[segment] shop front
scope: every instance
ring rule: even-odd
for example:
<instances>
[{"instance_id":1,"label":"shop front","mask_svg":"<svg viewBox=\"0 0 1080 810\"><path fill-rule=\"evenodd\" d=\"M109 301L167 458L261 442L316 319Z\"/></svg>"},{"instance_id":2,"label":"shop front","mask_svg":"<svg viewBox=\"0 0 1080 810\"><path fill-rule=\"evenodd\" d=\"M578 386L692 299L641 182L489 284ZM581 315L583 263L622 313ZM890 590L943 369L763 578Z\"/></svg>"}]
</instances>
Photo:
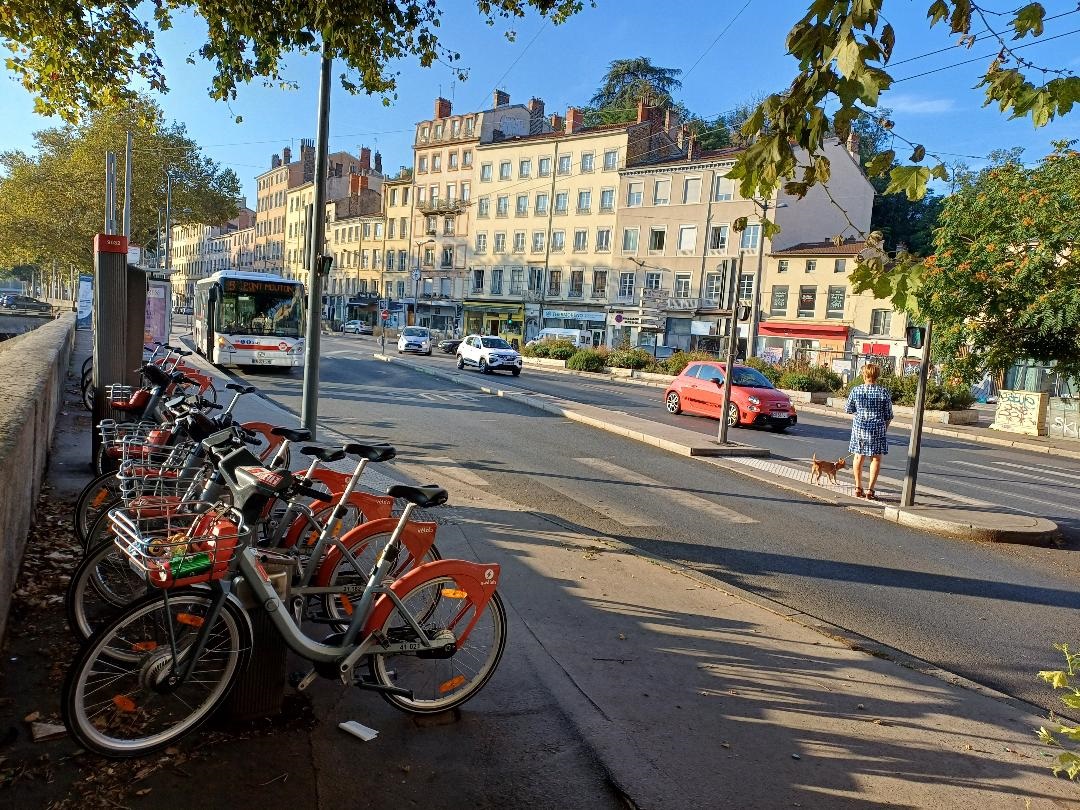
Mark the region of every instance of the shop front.
<instances>
[{"instance_id":1,"label":"shop front","mask_svg":"<svg viewBox=\"0 0 1080 810\"><path fill-rule=\"evenodd\" d=\"M380 317L380 300L376 294L356 294L347 300L344 309L344 317L342 322L356 320L372 326L378 325ZM339 327L341 323L335 323L335 328Z\"/></svg>"},{"instance_id":2,"label":"shop front","mask_svg":"<svg viewBox=\"0 0 1080 810\"><path fill-rule=\"evenodd\" d=\"M604 345L605 336L605 326L607 315L606 311L580 310L567 310L550 307L545 307L543 311L543 324L541 328L561 328L587 331L592 334L592 341L594 346Z\"/></svg>"},{"instance_id":3,"label":"shop front","mask_svg":"<svg viewBox=\"0 0 1080 810\"><path fill-rule=\"evenodd\" d=\"M757 355L772 362L781 362L797 358L815 364L830 365L834 358L842 357L847 353L850 328L844 325L769 321L760 324Z\"/></svg>"},{"instance_id":4,"label":"shop front","mask_svg":"<svg viewBox=\"0 0 1080 810\"><path fill-rule=\"evenodd\" d=\"M501 304L479 301L466 300L463 305L464 334L496 335L502 337L512 345L520 347L524 344L523 331L526 312L524 304Z\"/></svg>"}]
</instances>

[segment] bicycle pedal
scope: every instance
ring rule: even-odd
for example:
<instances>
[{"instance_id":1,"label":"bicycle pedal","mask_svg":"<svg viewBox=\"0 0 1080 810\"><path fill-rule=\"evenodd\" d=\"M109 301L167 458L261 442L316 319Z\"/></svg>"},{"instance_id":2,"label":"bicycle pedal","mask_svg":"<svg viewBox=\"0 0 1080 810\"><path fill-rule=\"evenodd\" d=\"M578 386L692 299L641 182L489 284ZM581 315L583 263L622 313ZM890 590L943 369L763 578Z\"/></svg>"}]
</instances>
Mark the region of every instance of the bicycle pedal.
<instances>
[{"instance_id":1,"label":"bicycle pedal","mask_svg":"<svg viewBox=\"0 0 1080 810\"><path fill-rule=\"evenodd\" d=\"M291 686L299 691L305 691L318 676L318 672L313 669L305 674L297 672L289 674L289 682Z\"/></svg>"}]
</instances>

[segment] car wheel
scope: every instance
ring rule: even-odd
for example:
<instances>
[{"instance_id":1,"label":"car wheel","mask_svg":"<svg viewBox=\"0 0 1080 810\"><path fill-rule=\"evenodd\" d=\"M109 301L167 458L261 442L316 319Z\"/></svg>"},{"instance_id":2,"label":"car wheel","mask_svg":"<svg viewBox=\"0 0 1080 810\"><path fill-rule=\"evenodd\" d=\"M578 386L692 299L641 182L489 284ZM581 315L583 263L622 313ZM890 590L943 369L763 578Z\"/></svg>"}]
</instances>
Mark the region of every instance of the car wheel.
<instances>
[{"instance_id":1,"label":"car wheel","mask_svg":"<svg viewBox=\"0 0 1080 810\"><path fill-rule=\"evenodd\" d=\"M728 408L727 421L729 427L734 427L739 425L739 410L737 404L731 403Z\"/></svg>"},{"instance_id":2,"label":"car wheel","mask_svg":"<svg viewBox=\"0 0 1080 810\"><path fill-rule=\"evenodd\" d=\"M478 364L479 370L481 374L490 374L490 369L485 359L481 358Z\"/></svg>"},{"instance_id":3,"label":"car wheel","mask_svg":"<svg viewBox=\"0 0 1080 810\"><path fill-rule=\"evenodd\" d=\"M521 368L514 368L511 370L512 376L517 377L519 376L521 372Z\"/></svg>"},{"instance_id":4,"label":"car wheel","mask_svg":"<svg viewBox=\"0 0 1080 810\"><path fill-rule=\"evenodd\" d=\"M680 398L678 392L672 391L666 397L665 405L668 412L672 414L678 414L682 412Z\"/></svg>"},{"instance_id":5,"label":"car wheel","mask_svg":"<svg viewBox=\"0 0 1080 810\"><path fill-rule=\"evenodd\" d=\"M457 369L463 369L465 364L464 363L464 358L461 354L457 355L456 364Z\"/></svg>"},{"instance_id":6,"label":"car wheel","mask_svg":"<svg viewBox=\"0 0 1080 810\"><path fill-rule=\"evenodd\" d=\"M426 353L426 356L431 356L432 354L432 350L429 349Z\"/></svg>"}]
</instances>

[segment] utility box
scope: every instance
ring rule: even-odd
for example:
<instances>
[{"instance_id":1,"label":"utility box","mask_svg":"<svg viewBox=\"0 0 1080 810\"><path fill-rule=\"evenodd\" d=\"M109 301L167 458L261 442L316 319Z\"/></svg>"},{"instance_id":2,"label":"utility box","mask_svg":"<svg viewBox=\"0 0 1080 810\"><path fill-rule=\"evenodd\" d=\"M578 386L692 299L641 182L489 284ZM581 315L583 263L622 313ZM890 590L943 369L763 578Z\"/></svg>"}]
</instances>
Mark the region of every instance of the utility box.
<instances>
[{"instance_id":1,"label":"utility box","mask_svg":"<svg viewBox=\"0 0 1080 810\"><path fill-rule=\"evenodd\" d=\"M1048 436L1053 437L1071 439L1080 441L1080 398L1072 397L1051 397L1048 404L1047 423Z\"/></svg>"}]
</instances>

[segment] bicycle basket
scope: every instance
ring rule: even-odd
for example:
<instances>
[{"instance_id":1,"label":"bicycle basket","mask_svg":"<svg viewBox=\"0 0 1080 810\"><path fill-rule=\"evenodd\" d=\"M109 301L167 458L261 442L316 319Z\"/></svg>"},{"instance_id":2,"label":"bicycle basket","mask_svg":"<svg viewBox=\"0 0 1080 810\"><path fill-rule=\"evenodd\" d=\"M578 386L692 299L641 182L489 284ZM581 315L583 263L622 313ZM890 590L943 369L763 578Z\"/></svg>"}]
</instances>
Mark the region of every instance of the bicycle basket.
<instances>
[{"instance_id":1,"label":"bicycle basket","mask_svg":"<svg viewBox=\"0 0 1080 810\"><path fill-rule=\"evenodd\" d=\"M205 502L184 502L181 510L164 516L147 517L141 509L121 508L110 510L109 518L114 534L114 542L127 558L132 569L141 574L151 586L167 589L224 578L232 567L248 533L238 513L224 505Z\"/></svg>"},{"instance_id":2,"label":"bicycle basket","mask_svg":"<svg viewBox=\"0 0 1080 810\"><path fill-rule=\"evenodd\" d=\"M128 441L124 441L120 470L116 473L121 497L128 506L137 501L144 502L153 497L168 502L176 502L193 499L203 487L209 467L205 462L191 462L189 458L192 445L188 444L167 448L152 448L148 453L145 447L139 446L129 453Z\"/></svg>"},{"instance_id":3,"label":"bicycle basket","mask_svg":"<svg viewBox=\"0 0 1080 810\"><path fill-rule=\"evenodd\" d=\"M150 432L159 426L155 422L144 420L136 423L124 422L120 423L112 419L104 419L99 423L98 430L103 442L109 447L114 449L118 448L120 441L125 438L146 439Z\"/></svg>"}]
</instances>

